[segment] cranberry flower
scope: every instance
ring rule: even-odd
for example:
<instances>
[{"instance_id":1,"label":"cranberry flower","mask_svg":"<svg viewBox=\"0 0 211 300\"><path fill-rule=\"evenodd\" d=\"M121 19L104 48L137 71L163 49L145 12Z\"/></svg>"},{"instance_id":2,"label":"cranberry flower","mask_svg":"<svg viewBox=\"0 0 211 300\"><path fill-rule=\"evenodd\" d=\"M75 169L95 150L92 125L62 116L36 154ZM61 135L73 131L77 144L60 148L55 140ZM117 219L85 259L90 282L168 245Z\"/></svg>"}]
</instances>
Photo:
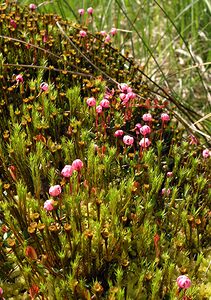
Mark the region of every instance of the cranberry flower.
<instances>
[{"instance_id":1,"label":"cranberry flower","mask_svg":"<svg viewBox=\"0 0 211 300\"><path fill-rule=\"evenodd\" d=\"M182 275L178 277L177 280L177 284L179 288L184 289L188 289L191 285L191 281L186 275Z\"/></svg>"},{"instance_id":2,"label":"cranberry flower","mask_svg":"<svg viewBox=\"0 0 211 300\"><path fill-rule=\"evenodd\" d=\"M83 162L79 159L77 159L73 161L72 166L73 170L75 170L79 172L83 167Z\"/></svg>"},{"instance_id":3,"label":"cranberry flower","mask_svg":"<svg viewBox=\"0 0 211 300\"><path fill-rule=\"evenodd\" d=\"M123 140L124 144L128 145L132 145L134 142L134 138L128 135L125 135L123 138Z\"/></svg>"},{"instance_id":4,"label":"cranberry flower","mask_svg":"<svg viewBox=\"0 0 211 300\"><path fill-rule=\"evenodd\" d=\"M60 195L62 190L60 185L54 185L56 186L51 186L49 190L49 194L54 197L58 196L59 195Z\"/></svg>"},{"instance_id":5,"label":"cranberry flower","mask_svg":"<svg viewBox=\"0 0 211 300\"><path fill-rule=\"evenodd\" d=\"M64 165L66 166L62 169L61 174L62 176L68 178L72 175L73 171L73 169L71 165Z\"/></svg>"},{"instance_id":6,"label":"cranberry flower","mask_svg":"<svg viewBox=\"0 0 211 300\"><path fill-rule=\"evenodd\" d=\"M92 15L94 10L92 9L94 8L90 7L87 9L87 13L90 15Z\"/></svg>"},{"instance_id":7,"label":"cranberry flower","mask_svg":"<svg viewBox=\"0 0 211 300\"><path fill-rule=\"evenodd\" d=\"M81 9L78 9L78 12L81 16L84 15L85 11L82 7Z\"/></svg>"},{"instance_id":8,"label":"cranberry flower","mask_svg":"<svg viewBox=\"0 0 211 300\"><path fill-rule=\"evenodd\" d=\"M90 97L92 98L88 98L86 102L88 106L90 106L91 107L96 105L96 101L94 97Z\"/></svg>"},{"instance_id":9,"label":"cranberry flower","mask_svg":"<svg viewBox=\"0 0 211 300\"><path fill-rule=\"evenodd\" d=\"M139 145L143 148L146 148L150 146L151 142L148 138L142 138L140 142L139 141Z\"/></svg>"},{"instance_id":10,"label":"cranberry flower","mask_svg":"<svg viewBox=\"0 0 211 300\"><path fill-rule=\"evenodd\" d=\"M161 117L162 122L168 122L170 119L169 115L167 113L163 113L162 112Z\"/></svg>"},{"instance_id":11,"label":"cranberry flower","mask_svg":"<svg viewBox=\"0 0 211 300\"><path fill-rule=\"evenodd\" d=\"M44 204L44 209L47 211L52 211L54 209L54 205L52 204L54 204L54 200L52 199L48 200L46 200Z\"/></svg>"}]
</instances>

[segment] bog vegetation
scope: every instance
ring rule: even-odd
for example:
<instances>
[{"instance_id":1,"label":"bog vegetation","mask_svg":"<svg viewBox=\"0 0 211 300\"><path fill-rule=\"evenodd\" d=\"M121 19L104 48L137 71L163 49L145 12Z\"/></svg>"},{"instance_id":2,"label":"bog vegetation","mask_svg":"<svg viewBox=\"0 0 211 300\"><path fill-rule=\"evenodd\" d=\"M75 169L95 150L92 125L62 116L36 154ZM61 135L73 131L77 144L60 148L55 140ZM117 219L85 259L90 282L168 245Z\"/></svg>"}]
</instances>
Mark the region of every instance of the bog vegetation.
<instances>
[{"instance_id":1,"label":"bog vegetation","mask_svg":"<svg viewBox=\"0 0 211 300\"><path fill-rule=\"evenodd\" d=\"M85 20L84 11L80 10L77 24L52 13L40 13L36 6L21 6L10 2L0 5L0 131L0 287L0 298L11 299L138 299L209 299L211 295L211 258L210 239L211 235L210 170L210 123L206 115L199 123L193 124L204 111L197 111L180 101L154 77L147 76L146 70L129 55L115 48L116 29L112 28L109 34L104 31L94 32L93 11L89 10ZM206 79L203 83L207 93Z\"/></svg>"}]
</instances>

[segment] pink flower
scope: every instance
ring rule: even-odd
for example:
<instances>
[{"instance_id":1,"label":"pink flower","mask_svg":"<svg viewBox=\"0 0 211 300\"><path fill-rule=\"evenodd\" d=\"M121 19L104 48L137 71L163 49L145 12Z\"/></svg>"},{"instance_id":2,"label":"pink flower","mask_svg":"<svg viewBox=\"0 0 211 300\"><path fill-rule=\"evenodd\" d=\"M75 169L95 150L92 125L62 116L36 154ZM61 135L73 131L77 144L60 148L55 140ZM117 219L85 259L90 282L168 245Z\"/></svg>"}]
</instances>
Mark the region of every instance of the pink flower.
<instances>
[{"instance_id":1,"label":"pink flower","mask_svg":"<svg viewBox=\"0 0 211 300\"><path fill-rule=\"evenodd\" d=\"M16 20L10 19L10 24L15 30L17 26L17 23L14 21Z\"/></svg>"},{"instance_id":2,"label":"pink flower","mask_svg":"<svg viewBox=\"0 0 211 300\"><path fill-rule=\"evenodd\" d=\"M82 7L81 9L78 10L78 12L81 16L84 15L85 11Z\"/></svg>"},{"instance_id":3,"label":"pink flower","mask_svg":"<svg viewBox=\"0 0 211 300\"><path fill-rule=\"evenodd\" d=\"M172 177L173 176L173 172L169 171L168 173L167 171L167 177Z\"/></svg>"},{"instance_id":4,"label":"pink flower","mask_svg":"<svg viewBox=\"0 0 211 300\"><path fill-rule=\"evenodd\" d=\"M83 30L80 30L79 34L81 37L85 37L87 34L87 32Z\"/></svg>"},{"instance_id":5,"label":"pink flower","mask_svg":"<svg viewBox=\"0 0 211 300\"><path fill-rule=\"evenodd\" d=\"M102 106L100 105L99 104L96 108L96 111L98 114L102 113Z\"/></svg>"},{"instance_id":6,"label":"pink flower","mask_svg":"<svg viewBox=\"0 0 211 300\"><path fill-rule=\"evenodd\" d=\"M23 76L20 74L19 73L16 77L17 84L18 83L23 83L24 79L23 81Z\"/></svg>"},{"instance_id":7,"label":"pink flower","mask_svg":"<svg viewBox=\"0 0 211 300\"><path fill-rule=\"evenodd\" d=\"M142 138L140 142L139 141L139 145L143 148L146 148L150 146L151 142L148 138Z\"/></svg>"},{"instance_id":8,"label":"pink flower","mask_svg":"<svg viewBox=\"0 0 211 300\"><path fill-rule=\"evenodd\" d=\"M91 107L96 105L96 101L94 97L90 97L92 98L88 98L86 102L88 106L90 106Z\"/></svg>"},{"instance_id":9,"label":"pink flower","mask_svg":"<svg viewBox=\"0 0 211 300\"><path fill-rule=\"evenodd\" d=\"M111 38L109 34L105 37L105 42L110 42Z\"/></svg>"},{"instance_id":10,"label":"pink flower","mask_svg":"<svg viewBox=\"0 0 211 300\"><path fill-rule=\"evenodd\" d=\"M135 131L137 135L140 134L140 130L142 126L140 123L137 123L135 126Z\"/></svg>"},{"instance_id":11,"label":"pink flower","mask_svg":"<svg viewBox=\"0 0 211 300\"><path fill-rule=\"evenodd\" d=\"M116 35L117 31L117 29L113 27L112 29L111 27L110 33L112 36Z\"/></svg>"},{"instance_id":12,"label":"pink flower","mask_svg":"<svg viewBox=\"0 0 211 300\"><path fill-rule=\"evenodd\" d=\"M163 113L162 112L161 117L162 122L168 122L170 119L169 115L167 113Z\"/></svg>"},{"instance_id":13,"label":"pink flower","mask_svg":"<svg viewBox=\"0 0 211 300\"><path fill-rule=\"evenodd\" d=\"M151 122L152 120L152 115L149 113L147 113L142 116L143 121L147 122Z\"/></svg>"},{"instance_id":14,"label":"pink flower","mask_svg":"<svg viewBox=\"0 0 211 300\"><path fill-rule=\"evenodd\" d=\"M128 92L127 94L129 98L130 100L131 98L131 100L136 98L136 94L133 92Z\"/></svg>"},{"instance_id":15,"label":"pink flower","mask_svg":"<svg viewBox=\"0 0 211 300\"><path fill-rule=\"evenodd\" d=\"M165 196L169 196L171 191L170 191L169 187L168 189L164 188L163 188L161 192L161 194Z\"/></svg>"},{"instance_id":16,"label":"pink flower","mask_svg":"<svg viewBox=\"0 0 211 300\"><path fill-rule=\"evenodd\" d=\"M46 82L42 82L40 85L41 90L44 91L48 91L49 86L48 85Z\"/></svg>"},{"instance_id":17,"label":"pink flower","mask_svg":"<svg viewBox=\"0 0 211 300\"><path fill-rule=\"evenodd\" d=\"M124 134L123 130L117 130L116 132L115 130L114 136L116 137L120 137Z\"/></svg>"},{"instance_id":18,"label":"pink flower","mask_svg":"<svg viewBox=\"0 0 211 300\"><path fill-rule=\"evenodd\" d=\"M178 277L177 280L178 287L182 289L188 289L191 285L191 281L186 275L182 275Z\"/></svg>"},{"instance_id":19,"label":"pink flower","mask_svg":"<svg viewBox=\"0 0 211 300\"><path fill-rule=\"evenodd\" d=\"M107 99L103 99L100 103L100 106L104 108L109 108L110 107L110 103Z\"/></svg>"},{"instance_id":20,"label":"pink flower","mask_svg":"<svg viewBox=\"0 0 211 300\"><path fill-rule=\"evenodd\" d=\"M107 35L106 31L100 31L100 33L102 36L106 36Z\"/></svg>"},{"instance_id":21,"label":"pink flower","mask_svg":"<svg viewBox=\"0 0 211 300\"><path fill-rule=\"evenodd\" d=\"M54 197L58 196L59 195L60 195L62 190L60 185L54 185L56 186L51 186L49 190L49 194Z\"/></svg>"},{"instance_id":22,"label":"pink flower","mask_svg":"<svg viewBox=\"0 0 211 300\"><path fill-rule=\"evenodd\" d=\"M127 93L129 88L129 87L126 83L122 83L119 85L119 89L124 93Z\"/></svg>"},{"instance_id":23,"label":"pink flower","mask_svg":"<svg viewBox=\"0 0 211 300\"><path fill-rule=\"evenodd\" d=\"M87 9L87 13L90 15L92 15L94 10L92 9L94 8L90 7Z\"/></svg>"},{"instance_id":24,"label":"pink flower","mask_svg":"<svg viewBox=\"0 0 211 300\"><path fill-rule=\"evenodd\" d=\"M33 11L36 10L37 6L34 4L32 2L29 6L29 9Z\"/></svg>"},{"instance_id":25,"label":"pink flower","mask_svg":"<svg viewBox=\"0 0 211 300\"><path fill-rule=\"evenodd\" d=\"M54 204L54 200L52 199L48 200L46 200L44 204L44 209L47 211L52 211L54 209L54 205L52 204Z\"/></svg>"},{"instance_id":26,"label":"pink flower","mask_svg":"<svg viewBox=\"0 0 211 300\"><path fill-rule=\"evenodd\" d=\"M72 166L73 170L80 171L81 170L83 166L83 162L79 159L77 159L73 161Z\"/></svg>"},{"instance_id":27,"label":"pink flower","mask_svg":"<svg viewBox=\"0 0 211 300\"><path fill-rule=\"evenodd\" d=\"M140 132L143 136L147 136L146 135L151 133L151 130L149 126L147 125L145 125L140 128Z\"/></svg>"},{"instance_id":28,"label":"pink flower","mask_svg":"<svg viewBox=\"0 0 211 300\"><path fill-rule=\"evenodd\" d=\"M190 141L189 144L192 145L197 145L198 144L198 140L197 139L194 135L191 134L189 137Z\"/></svg>"},{"instance_id":29,"label":"pink flower","mask_svg":"<svg viewBox=\"0 0 211 300\"><path fill-rule=\"evenodd\" d=\"M3 294L3 290L0 286L0 296L4 295Z\"/></svg>"},{"instance_id":30,"label":"pink flower","mask_svg":"<svg viewBox=\"0 0 211 300\"><path fill-rule=\"evenodd\" d=\"M123 138L123 140L124 144L128 145L132 145L134 142L134 138L128 135L125 135Z\"/></svg>"},{"instance_id":31,"label":"pink flower","mask_svg":"<svg viewBox=\"0 0 211 300\"><path fill-rule=\"evenodd\" d=\"M203 158L209 158L210 157L210 153L209 149L204 149L202 153Z\"/></svg>"},{"instance_id":32,"label":"pink flower","mask_svg":"<svg viewBox=\"0 0 211 300\"><path fill-rule=\"evenodd\" d=\"M66 166L62 169L61 174L63 177L67 177L68 178L72 175L73 169L71 165L64 165Z\"/></svg>"}]
</instances>

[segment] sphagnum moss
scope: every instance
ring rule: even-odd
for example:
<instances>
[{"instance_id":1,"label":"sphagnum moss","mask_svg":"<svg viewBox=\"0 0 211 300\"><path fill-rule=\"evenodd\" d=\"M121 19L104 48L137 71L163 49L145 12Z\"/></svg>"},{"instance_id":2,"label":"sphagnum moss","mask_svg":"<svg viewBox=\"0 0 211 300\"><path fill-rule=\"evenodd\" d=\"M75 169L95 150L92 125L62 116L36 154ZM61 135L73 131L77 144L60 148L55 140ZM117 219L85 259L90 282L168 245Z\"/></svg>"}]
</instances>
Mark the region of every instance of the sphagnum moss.
<instances>
[{"instance_id":1,"label":"sphagnum moss","mask_svg":"<svg viewBox=\"0 0 211 300\"><path fill-rule=\"evenodd\" d=\"M1 17L1 72L0 76L1 92L0 112L1 116L0 163L0 204L1 284L6 298L79 299L201 299L200 292L210 279L209 249L210 229L210 179L209 175L210 158L202 156L203 146L186 142L187 134L184 129L177 129L178 125L171 112L172 107L161 97L155 99L133 62L125 58L98 34L93 35L84 27L70 23L50 14L44 15L9 4L0 7ZM192 282L192 287L187 290L177 289L176 278L180 275L188 275ZM72 165L73 172L67 178L62 171L65 165ZM97 104L90 107L86 101L93 97ZM208 285L207 295L203 290L203 298L207 300L210 294ZM83 29L87 34L83 37L78 33ZM116 130L122 130L123 134L115 135ZM150 120L144 117L150 112Z\"/></svg>"}]
</instances>

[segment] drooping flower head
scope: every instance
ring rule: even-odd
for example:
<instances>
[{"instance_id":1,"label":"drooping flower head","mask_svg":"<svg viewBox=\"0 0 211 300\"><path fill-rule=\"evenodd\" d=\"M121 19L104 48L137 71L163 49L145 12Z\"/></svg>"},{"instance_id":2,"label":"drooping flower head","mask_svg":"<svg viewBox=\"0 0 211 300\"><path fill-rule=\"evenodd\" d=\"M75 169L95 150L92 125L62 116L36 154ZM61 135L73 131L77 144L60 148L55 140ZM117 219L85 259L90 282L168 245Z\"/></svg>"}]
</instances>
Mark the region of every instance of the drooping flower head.
<instances>
[{"instance_id":1,"label":"drooping flower head","mask_svg":"<svg viewBox=\"0 0 211 300\"><path fill-rule=\"evenodd\" d=\"M140 128L140 132L143 136L147 136L146 135L151 133L151 128L147 125L145 125Z\"/></svg>"},{"instance_id":2,"label":"drooping flower head","mask_svg":"<svg viewBox=\"0 0 211 300\"><path fill-rule=\"evenodd\" d=\"M49 86L48 85L46 82L42 82L40 85L41 90L44 91L48 91Z\"/></svg>"},{"instance_id":3,"label":"drooping flower head","mask_svg":"<svg viewBox=\"0 0 211 300\"><path fill-rule=\"evenodd\" d=\"M29 9L32 11L36 10L37 6L33 3L32 3L30 4L29 5Z\"/></svg>"},{"instance_id":4,"label":"drooping flower head","mask_svg":"<svg viewBox=\"0 0 211 300\"><path fill-rule=\"evenodd\" d=\"M139 143L139 144L142 148L146 148L150 146L151 142L148 138L142 138Z\"/></svg>"},{"instance_id":5,"label":"drooping flower head","mask_svg":"<svg viewBox=\"0 0 211 300\"><path fill-rule=\"evenodd\" d=\"M60 195L62 190L60 185L53 185L55 186L51 186L49 190L49 194L54 197L58 196L59 195Z\"/></svg>"},{"instance_id":6,"label":"drooping flower head","mask_svg":"<svg viewBox=\"0 0 211 300\"><path fill-rule=\"evenodd\" d=\"M20 74L19 73L16 77L16 81L19 85L19 83L23 83L24 79L23 81L23 76Z\"/></svg>"},{"instance_id":7,"label":"drooping flower head","mask_svg":"<svg viewBox=\"0 0 211 300\"><path fill-rule=\"evenodd\" d=\"M52 211L54 208L54 200L52 199L48 200L46 200L44 204L44 209L47 211Z\"/></svg>"},{"instance_id":8,"label":"drooping flower head","mask_svg":"<svg viewBox=\"0 0 211 300\"><path fill-rule=\"evenodd\" d=\"M83 30L80 30L79 34L81 37L85 37L87 34L87 32Z\"/></svg>"},{"instance_id":9,"label":"drooping flower head","mask_svg":"<svg viewBox=\"0 0 211 300\"><path fill-rule=\"evenodd\" d=\"M142 116L143 121L147 122L151 122L152 120L152 115L149 113L147 113Z\"/></svg>"},{"instance_id":10,"label":"drooping flower head","mask_svg":"<svg viewBox=\"0 0 211 300\"><path fill-rule=\"evenodd\" d=\"M82 7L81 9L78 9L78 12L81 16L84 15L85 11Z\"/></svg>"},{"instance_id":11,"label":"drooping flower head","mask_svg":"<svg viewBox=\"0 0 211 300\"><path fill-rule=\"evenodd\" d=\"M92 98L88 98L86 102L88 106L92 107L96 105L96 101L94 97L90 97Z\"/></svg>"},{"instance_id":12,"label":"drooping flower head","mask_svg":"<svg viewBox=\"0 0 211 300\"><path fill-rule=\"evenodd\" d=\"M186 275L182 275L178 277L177 280L177 284L179 288L184 289L188 289L191 285L191 281Z\"/></svg>"},{"instance_id":13,"label":"drooping flower head","mask_svg":"<svg viewBox=\"0 0 211 300\"><path fill-rule=\"evenodd\" d=\"M120 137L124 134L123 130L116 130L114 134L115 137Z\"/></svg>"},{"instance_id":14,"label":"drooping flower head","mask_svg":"<svg viewBox=\"0 0 211 300\"><path fill-rule=\"evenodd\" d=\"M163 113L162 112L161 117L162 122L166 122L170 121L170 118L168 114L167 113Z\"/></svg>"},{"instance_id":15,"label":"drooping flower head","mask_svg":"<svg viewBox=\"0 0 211 300\"><path fill-rule=\"evenodd\" d=\"M80 171L83 167L83 162L79 159L77 159L73 161L72 166L73 170Z\"/></svg>"},{"instance_id":16,"label":"drooping flower head","mask_svg":"<svg viewBox=\"0 0 211 300\"><path fill-rule=\"evenodd\" d=\"M102 106L100 105L99 104L96 108L96 112L99 114L103 113L102 112Z\"/></svg>"},{"instance_id":17,"label":"drooping flower head","mask_svg":"<svg viewBox=\"0 0 211 300\"><path fill-rule=\"evenodd\" d=\"M123 141L125 145L132 145L134 142L134 138L128 135L126 135L123 137Z\"/></svg>"},{"instance_id":18,"label":"drooping flower head","mask_svg":"<svg viewBox=\"0 0 211 300\"><path fill-rule=\"evenodd\" d=\"M112 36L116 35L117 31L117 29L113 27L112 29L111 27L110 33Z\"/></svg>"},{"instance_id":19,"label":"drooping flower head","mask_svg":"<svg viewBox=\"0 0 211 300\"><path fill-rule=\"evenodd\" d=\"M109 108L110 107L110 103L107 99L103 99L100 103L100 106L104 108Z\"/></svg>"},{"instance_id":20,"label":"drooping flower head","mask_svg":"<svg viewBox=\"0 0 211 300\"><path fill-rule=\"evenodd\" d=\"M211 155L211 151L210 153L209 149L204 149L202 153L203 158L209 158Z\"/></svg>"},{"instance_id":21,"label":"drooping flower head","mask_svg":"<svg viewBox=\"0 0 211 300\"><path fill-rule=\"evenodd\" d=\"M71 165L65 165L61 172L61 174L62 176L67 178L71 177L72 173L73 173L73 169Z\"/></svg>"},{"instance_id":22,"label":"drooping flower head","mask_svg":"<svg viewBox=\"0 0 211 300\"><path fill-rule=\"evenodd\" d=\"M87 13L90 15L92 15L94 10L92 9L94 8L90 7L87 9Z\"/></svg>"}]
</instances>

